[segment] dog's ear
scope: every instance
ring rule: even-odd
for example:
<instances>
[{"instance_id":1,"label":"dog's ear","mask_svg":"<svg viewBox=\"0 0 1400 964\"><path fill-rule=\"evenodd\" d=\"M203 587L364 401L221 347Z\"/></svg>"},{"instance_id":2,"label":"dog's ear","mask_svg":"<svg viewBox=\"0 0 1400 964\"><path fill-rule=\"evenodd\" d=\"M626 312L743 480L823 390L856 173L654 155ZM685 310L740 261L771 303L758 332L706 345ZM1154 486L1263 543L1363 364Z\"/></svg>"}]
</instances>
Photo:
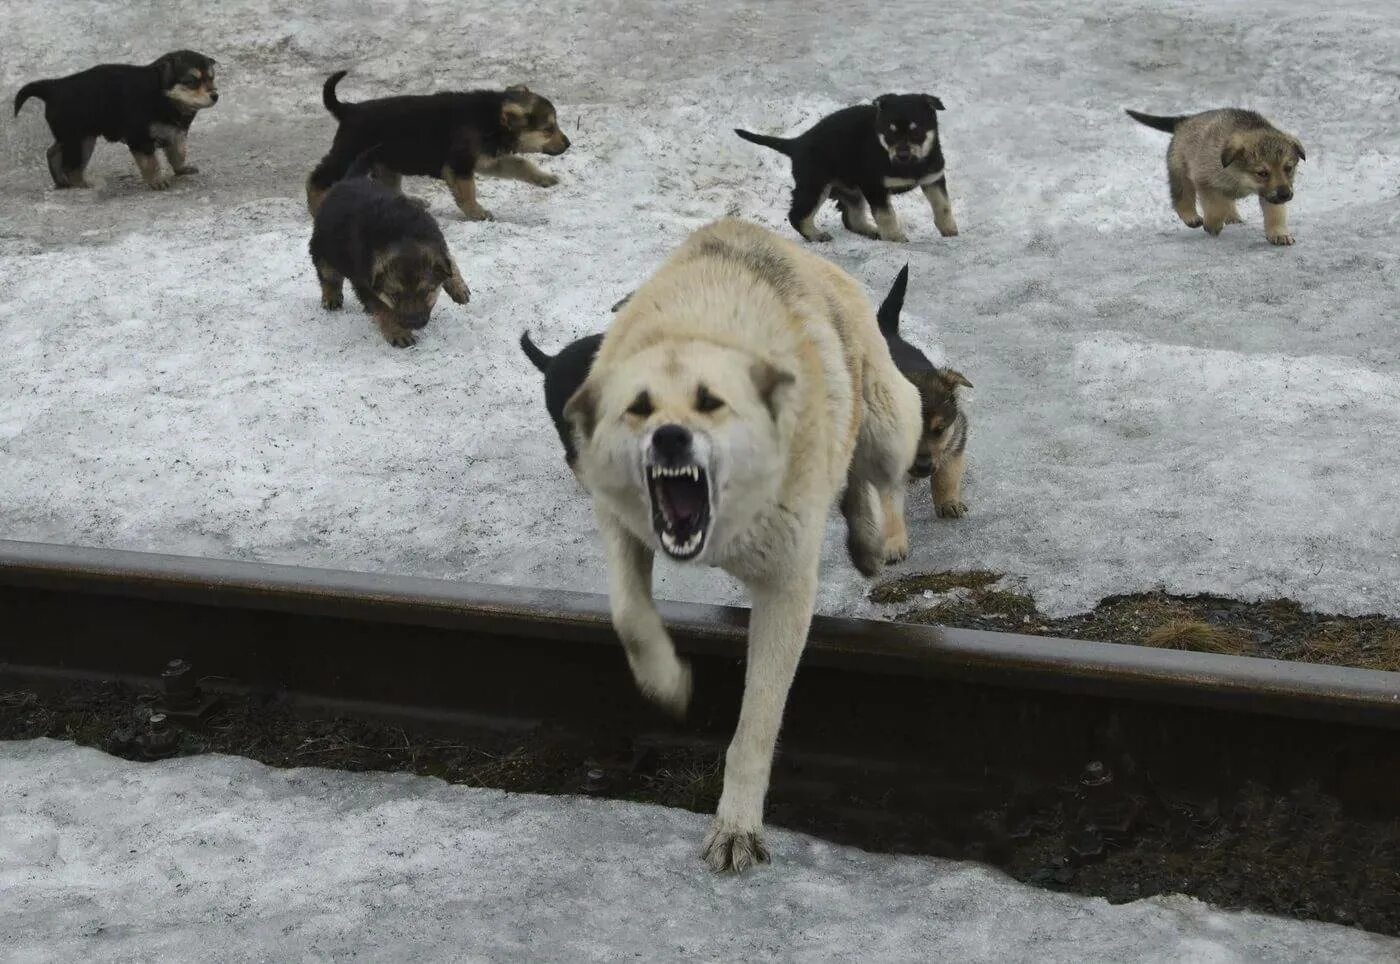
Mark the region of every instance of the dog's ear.
<instances>
[{"instance_id":1,"label":"dog's ear","mask_svg":"<svg viewBox=\"0 0 1400 964\"><path fill-rule=\"evenodd\" d=\"M163 56L155 62L159 84L162 90L166 90L174 86L176 68L172 59L168 56Z\"/></svg>"},{"instance_id":2,"label":"dog's ear","mask_svg":"<svg viewBox=\"0 0 1400 964\"><path fill-rule=\"evenodd\" d=\"M760 359L753 362L749 368L757 393L768 409L772 417L776 419L787 389L795 383L795 377L791 372Z\"/></svg>"},{"instance_id":3,"label":"dog's ear","mask_svg":"<svg viewBox=\"0 0 1400 964\"><path fill-rule=\"evenodd\" d=\"M942 377L955 388L958 386L969 388L973 388L973 386L962 373L950 368L946 368L941 371Z\"/></svg>"},{"instance_id":4,"label":"dog's ear","mask_svg":"<svg viewBox=\"0 0 1400 964\"><path fill-rule=\"evenodd\" d=\"M884 110L888 105L891 100L898 95L891 93L887 93L874 98L873 103L876 107L878 111Z\"/></svg>"},{"instance_id":5,"label":"dog's ear","mask_svg":"<svg viewBox=\"0 0 1400 964\"><path fill-rule=\"evenodd\" d=\"M1222 168L1228 168L1245 153L1244 142L1240 135L1234 134L1227 142L1222 151L1220 160Z\"/></svg>"},{"instance_id":6,"label":"dog's ear","mask_svg":"<svg viewBox=\"0 0 1400 964\"><path fill-rule=\"evenodd\" d=\"M530 93L527 85L523 84L516 84L506 87L506 93L513 93L526 94Z\"/></svg>"},{"instance_id":7,"label":"dog's ear","mask_svg":"<svg viewBox=\"0 0 1400 964\"><path fill-rule=\"evenodd\" d=\"M1295 138L1293 140L1293 144L1298 161L1302 161L1306 160L1306 155L1303 146L1300 141Z\"/></svg>"},{"instance_id":8,"label":"dog's ear","mask_svg":"<svg viewBox=\"0 0 1400 964\"><path fill-rule=\"evenodd\" d=\"M925 100L934 111L941 111L946 109L943 103L937 96L931 95L925 95Z\"/></svg>"},{"instance_id":9,"label":"dog's ear","mask_svg":"<svg viewBox=\"0 0 1400 964\"><path fill-rule=\"evenodd\" d=\"M509 96L502 102L501 115L501 123L503 127L512 130L522 130L527 126L529 117L528 105L514 96Z\"/></svg>"},{"instance_id":10,"label":"dog's ear","mask_svg":"<svg viewBox=\"0 0 1400 964\"><path fill-rule=\"evenodd\" d=\"M595 384L590 381L586 381L568 400L563 409L563 415L577 433L585 440L590 438L595 426L598 391Z\"/></svg>"}]
</instances>

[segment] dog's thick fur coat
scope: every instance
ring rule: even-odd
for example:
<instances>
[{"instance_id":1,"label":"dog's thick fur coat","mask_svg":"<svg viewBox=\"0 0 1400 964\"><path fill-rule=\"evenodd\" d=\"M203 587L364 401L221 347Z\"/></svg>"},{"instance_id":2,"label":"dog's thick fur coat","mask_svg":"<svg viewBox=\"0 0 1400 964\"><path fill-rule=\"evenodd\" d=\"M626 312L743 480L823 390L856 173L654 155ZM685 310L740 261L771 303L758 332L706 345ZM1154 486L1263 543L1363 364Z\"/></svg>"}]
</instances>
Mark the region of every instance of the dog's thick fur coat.
<instances>
[{"instance_id":1,"label":"dog's thick fur coat","mask_svg":"<svg viewBox=\"0 0 1400 964\"><path fill-rule=\"evenodd\" d=\"M1186 227L1204 227L1207 233L1218 236L1226 224L1243 223L1235 202L1253 193L1259 197L1267 240L1275 245L1290 245L1295 242L1286 225L1286 203L1293 198L1293 181L1297 163L1305 159L1304 147L1297 138L1274 127L1267 119L1252 111L1228 108L1191 115L1160 117L1129 110L1125 113L1144 125L1172 134L1167 154L1168 180L1172 205ZM1199 198L1202 212L1196 212Z\"/></svg>"},{"instance_id":2,"label":"dog's thick fur coat","mask_svg":"<svg viewBox=\"0 0 1400 964\"><path fill-rule=\"evenodd\" d=\"M579 476L592 495L609 561L612 616L639 688L674 713L684 712L690 697L689 670L680 662L651 597L654 552L722 567L748 586L752 599L746 684L737 728L726 758L724 789L702 855L714 868L741 870L768 857L761 840L763 806L783 708L810 625L827 516L839 496L848 527L848 548L855 565L868 577L909 551L903 516L903 487L920 431L918 392L895 368L863 288L836 266L752 224L728 218L698 230L619 308L586 381L565 407L579 447Z\"/></svg>"},{"instance_id":3,"label":"dog's thick fur coat","mask_svg":"<svg viewBox=\"0 0 1400 964\"><path fill-rule=\"evenodd\" d=\"M476 221L491 220L492 216L477 200L475 175L480 174L517 180L547 188L558 184L558 178L536 167L523 153L562 154L571 144L559 127L552 102L519 84L502 91L441 92L429 95L407 95L350 103L339 101L335 88L346 72L332 74L323 85L323 106L340 122L330 150L309 176L306 187L308 207L315 214L326 191L343 176L354 159L367 149L376 148L375 175L396 190L403 175L429 176L445 181L465 218Z\"/></svg>"},{"instance_id":4,"label":"dog's thick fur coat","mask_svg":"<svg viewBox=\"0 0 1400 964\"><path fill-rule=\"evenodd\" d=\"M28 98L37 97L45 102L45 116L55 140L46 155L53 184L59 188L89 188L85 173L98 138L126 144L145 184L156 191L170 186L172 176L161 171L155 148L161 147L175 176L193 174L199 170L186 160L187 133L197 112L212 106L219 99L214 73L215 61L194 51L180 50L165 54L148 65L104 64L65 77L28 82L17 92L13 105L16 116Z\"/></svg>"}]
</instances>

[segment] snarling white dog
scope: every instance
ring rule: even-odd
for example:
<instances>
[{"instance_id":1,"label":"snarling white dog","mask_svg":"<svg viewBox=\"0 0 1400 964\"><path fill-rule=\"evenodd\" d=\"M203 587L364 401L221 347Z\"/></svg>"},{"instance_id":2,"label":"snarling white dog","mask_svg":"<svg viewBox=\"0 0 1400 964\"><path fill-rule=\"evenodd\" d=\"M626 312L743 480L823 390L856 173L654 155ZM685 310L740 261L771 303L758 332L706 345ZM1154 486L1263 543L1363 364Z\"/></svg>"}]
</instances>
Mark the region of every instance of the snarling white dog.
<instances>
[{"instance_id":1,"label":"snarling white dog","mask_svg":"<svg viewBox=\"0 0 1400 964\"><path fill-rule=\"evenodd\" d=\"M592 495L609 561L611 614L640 690L668 710L681 715L690 699L690 677L658 615L651 593L652 558L657 548L676 560L722 567L747 585L752 601L745 689L738 724L726 758L723 792L702 855L716 870L740 870L769 857L761 839L763 809L782 712L810 626L826 519L839 494L848 529L848 549L855 566L868 577L908 554L902 495L920 431L920 396L894 366L864 290L839 268L755 225L729 218L697 230L623 306L605 337L589 376L565 406L579 449L579 476Z\"/></svg>"}]
</instances>

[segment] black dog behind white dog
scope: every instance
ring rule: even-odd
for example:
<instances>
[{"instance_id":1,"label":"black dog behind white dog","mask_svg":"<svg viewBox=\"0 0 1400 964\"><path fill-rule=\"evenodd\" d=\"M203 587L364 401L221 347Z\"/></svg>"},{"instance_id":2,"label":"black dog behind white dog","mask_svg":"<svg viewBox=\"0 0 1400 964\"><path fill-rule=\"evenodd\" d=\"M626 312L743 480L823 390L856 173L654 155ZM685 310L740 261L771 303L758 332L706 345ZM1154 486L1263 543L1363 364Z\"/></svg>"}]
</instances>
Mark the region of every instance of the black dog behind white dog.
<instances>
[{"instance_id":1,"label":"black dog behind white dog","mask_svg":"<svg viewBox=\"0 0 1400 964\"><path fill-rule=\"evenodd\" d=\"M808 241L830 241L831 235L816 228L815 217L826 198L833 196L841 210L843 225L853 233L900 242L908 240L890 201L891 196L920 187L931 205L938 230L945 237L959 234L948 195L936 112L945 108L939 98L924 94L885 94L870 104L851 107L832 113L796 138L778 138L735 129L741 138L790 156L795 184L789 216L790 223ZM867 201L876 221L873 225L866 210Z\"/></svg>"},{"instance_id":2,"label":"black dog behind white dog","mask_svg":"<svg viewBox=\"0 0 1400 964\"><path fill-rule=\"evenodd\" d=\"M165 54L148 65L105 64L65 77L25 83L14 98L15 115L31 96L45 101L45 117L56 141L47 151L48 167L56 188L89 188L84 174L98 137L127 144L144 182L155 191L169 187L172 176L162 172L154 150L161 147L175 175L193 174L198 170L186 161L186 136L196 113L218 102L213 60L195 51L181 50Z\"/></svg>"}]
</instances>

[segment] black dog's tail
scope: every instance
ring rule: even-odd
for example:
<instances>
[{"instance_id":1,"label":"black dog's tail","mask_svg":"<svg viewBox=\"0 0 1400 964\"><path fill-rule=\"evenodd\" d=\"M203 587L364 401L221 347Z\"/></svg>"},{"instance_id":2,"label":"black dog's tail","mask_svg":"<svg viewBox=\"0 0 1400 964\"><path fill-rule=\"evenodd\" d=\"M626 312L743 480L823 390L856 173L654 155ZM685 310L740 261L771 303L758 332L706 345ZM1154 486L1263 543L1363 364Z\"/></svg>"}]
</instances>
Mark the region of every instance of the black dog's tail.
<instances>
[{"instance_id":1,"label":"black dog's tail","mask_svg":"<svg viewBox=\"0 0 1400 964\"><path fill-rule=\"evenodd\" d=\"M535 367L542 372L546 372L554 357L545 353L533 343L527 331L521 335L520 344L523 351Z\"/></svg>"},{"instance_id":2,"label":"black dog's tail","mask_svg":"<svg viewBox=\"0 0 1400 964\"><path fill-rule=\"evenodd\" d=\"M735 129L735 133L742 139L771 149L790 157L792 156L794 139L782 138L753 133L742 129Z\"/></svg>"},{"instance_id":3,"label":"black dog's tail","mask_svg":"<svg viewBox=\"0 0 1400 964\"><path fill-rule=\"evenodd\" d=\"M337 120L342 120L347 107L354 106L342 103L337 97L335 89L338 84L349 72L342 70L329 75L323 86L323 104L326 110L332 114Z\"/></svg>"},{"instance_id":4,"label":"black dog's tail","mask_svg":"<svg viewBox=\"0 0 1400 964\"><path fill-rule=\"evenodd\" d=\"M897 275L890 290L877 311L877 321L882 334L889 336L897 333L908 281L909 268L907 263Z\"/></svg>"},{"instance_id":5,"label":"black dog's tail","mask_svg":"<svg viewBox=\"0 0 1400 964\"><path fill-rule=\"evenodd\" d=\"M47 92L50 82L46 80L39 80L24 85L17 93L14 100L14 112L17 116L25 102L32 97L37 97L43 100L47 98Z\"/></svg>"},{"instance_id":6,"label":"black dog's tail","mask_svg":"<svg viewBox=\"0 0 1400 964\"><path fill-rule=\"evenodd\" d=\"M1174 133L1176 129L1184 120L1188 119L1188 115L1182 115L1169 117L1152 115L1139 112L1127 108L1125 112L1136 121L1154 129L1168 133Z\"/></svg>"}]
</instances>

